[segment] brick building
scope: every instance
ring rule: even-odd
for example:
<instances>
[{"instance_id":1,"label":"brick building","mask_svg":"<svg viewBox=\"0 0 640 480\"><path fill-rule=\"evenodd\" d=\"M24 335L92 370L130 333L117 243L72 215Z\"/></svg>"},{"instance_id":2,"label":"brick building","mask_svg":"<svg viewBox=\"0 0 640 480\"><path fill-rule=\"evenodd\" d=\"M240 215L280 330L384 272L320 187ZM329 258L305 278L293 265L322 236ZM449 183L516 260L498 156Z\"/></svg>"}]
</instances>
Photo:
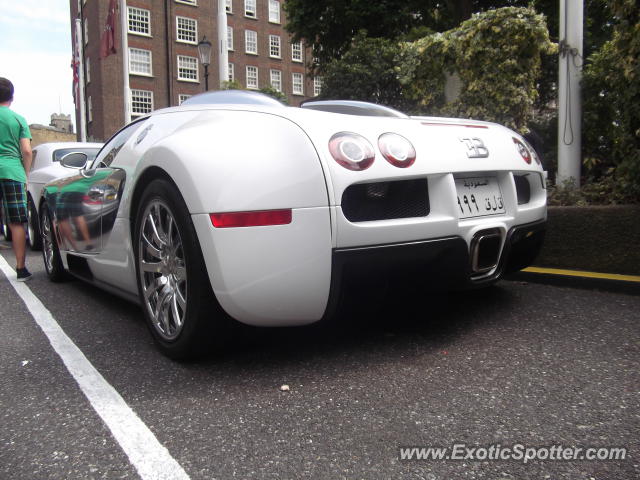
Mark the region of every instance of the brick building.
<instances>
[{"instance_id":1,"label":"brick building","mask_svg":"<svg viewBox=\"0 0 640 480\"><path fill-rule=\"evenodd\" d=\"M160 108L177 105L190 96L205 90L204 69L199 60L197 45L204 35L214 44L209 68L209 90L220 89L217 49L217 0L127 0L130 103L132 118ZM235 80L246 89L258 89L269 86L284 93L291 105L296 105L318 92L320 85L307 75L306 65L310 59L308 50L300 43L291 44L290 36L285 30L284 0L226 0L229 80ZM117 53L100 59L100 39L107 20L109 0L70 0L70 11L73 26L77 17L82 21L87 137L99 141L108 139L124 122L122 39L119 14L116 22L115 35ZM80 126L80 112L76 105L76 124ZM72 28L72 40L75 46L75 28Z\"/></svg>"}]
</instances>

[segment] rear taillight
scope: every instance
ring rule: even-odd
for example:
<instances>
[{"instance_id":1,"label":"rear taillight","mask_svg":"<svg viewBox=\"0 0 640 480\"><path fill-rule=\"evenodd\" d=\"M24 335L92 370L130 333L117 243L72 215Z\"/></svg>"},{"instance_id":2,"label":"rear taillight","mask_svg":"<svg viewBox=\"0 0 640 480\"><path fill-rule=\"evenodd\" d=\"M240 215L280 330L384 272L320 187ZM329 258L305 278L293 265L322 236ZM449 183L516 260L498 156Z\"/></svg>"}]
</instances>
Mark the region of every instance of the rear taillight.
<instances>
[{"instance_id":1,"label":"rear taillight","mask_svg":"<svg viewBox=\"0 0 640 480\"><path fill-rule=\"evenodd\" d=\"M519 153L524 160L527 164L531 164L532 159L532 155L523 142L518 139L514 137L512 139Z\"/></svg>"},{"instance_id":2,"label":"rear taillight","mask_svg":"<svg viewBox=\"0 0 640 480\"><path fill-rule=\"evenodd\" d=\"M385 133L378 138L378 146L382 154L387 161L393 165L400 168L405 168L410 166L415 162L416 154L414 147L406 138L394 133Z\"/></svg>"},{"instance_id":3,"label":"rear taillight","mask_svg":"<svg viewBox=\"0 0 640 480\"><path fill-rule=\"evenodd\" d=\"M341 132L332 136L329 142L329 149L332 156L337 163L350 170L357 171L364 170L371 166L375 158L375 153L373 148L369 142L362 136L354 133L346 132Z\"/></svg>"},{"instance_id":4,"label":"rear taillight","mask_svg":"<svg viewBox=\"0 0 640 480\"><path fill-rule=\"evenodd\" d=\"M281 210L255 211L239 212L213 213L210 214L211 221L214 227L219 228L244 227L280 225L290 224L292 220L292 209L283 209Z\"/></svg>"}]
</instances>

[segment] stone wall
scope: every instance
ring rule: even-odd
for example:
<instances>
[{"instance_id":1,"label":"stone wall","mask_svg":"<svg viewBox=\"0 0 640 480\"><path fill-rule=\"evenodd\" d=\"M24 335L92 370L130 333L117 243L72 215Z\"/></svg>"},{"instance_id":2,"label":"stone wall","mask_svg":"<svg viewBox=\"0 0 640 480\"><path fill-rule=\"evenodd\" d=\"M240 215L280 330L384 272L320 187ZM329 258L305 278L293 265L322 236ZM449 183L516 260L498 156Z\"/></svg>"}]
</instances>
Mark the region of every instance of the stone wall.
<instances>
[{"instance_id":1,"label":"stone wall","mask_svg":"<svg viewBox=\"0 0 640 480\"><path fill-rule=\"evenodd\" d=\"M51 127L34 124L29 126L32 136L32 148L43 143L56 142L77 142L76 134L58 130Z\"/></svg>"}]
</instances>

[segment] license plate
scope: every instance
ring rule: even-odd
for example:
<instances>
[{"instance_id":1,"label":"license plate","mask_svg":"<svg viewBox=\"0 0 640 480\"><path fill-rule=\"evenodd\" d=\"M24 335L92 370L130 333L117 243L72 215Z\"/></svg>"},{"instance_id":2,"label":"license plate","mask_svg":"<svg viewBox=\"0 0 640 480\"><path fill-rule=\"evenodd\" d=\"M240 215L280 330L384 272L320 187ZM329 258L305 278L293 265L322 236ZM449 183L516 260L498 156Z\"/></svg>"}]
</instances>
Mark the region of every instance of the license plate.
<instances>
[{"instance_id":1,"label":"license plate","mask_svg":"<svg viewBox=\"0 0 640 480\"><path fill-rule=\"evenodd\" d=\"M505 207L497 179L494 177L471 177L469 178L461 178L455 179L457 197L460 219L479 217L491 215L505 214Z\"/></svg>"}]
</instances>

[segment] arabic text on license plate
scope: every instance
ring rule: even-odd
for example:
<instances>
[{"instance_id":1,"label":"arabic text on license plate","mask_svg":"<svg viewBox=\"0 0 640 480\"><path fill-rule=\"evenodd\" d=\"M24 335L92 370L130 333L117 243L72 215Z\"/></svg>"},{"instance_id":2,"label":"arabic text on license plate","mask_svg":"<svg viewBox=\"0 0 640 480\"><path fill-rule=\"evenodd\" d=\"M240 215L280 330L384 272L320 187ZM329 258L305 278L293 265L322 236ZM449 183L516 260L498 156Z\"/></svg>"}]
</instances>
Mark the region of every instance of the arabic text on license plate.
<instances>
[{"instance_id":1,"label":"arabic text on license plate","mask_svg":"<svg viewBox=\"0 0 640 480\"><path fill-rule=\"evenodd\" d=\"M458 206L461 219L500 214L505 213L505 207L497 179L494 177L473 177L469 178L461 178L455 179Z\"/></svg>"}]
</instances>

